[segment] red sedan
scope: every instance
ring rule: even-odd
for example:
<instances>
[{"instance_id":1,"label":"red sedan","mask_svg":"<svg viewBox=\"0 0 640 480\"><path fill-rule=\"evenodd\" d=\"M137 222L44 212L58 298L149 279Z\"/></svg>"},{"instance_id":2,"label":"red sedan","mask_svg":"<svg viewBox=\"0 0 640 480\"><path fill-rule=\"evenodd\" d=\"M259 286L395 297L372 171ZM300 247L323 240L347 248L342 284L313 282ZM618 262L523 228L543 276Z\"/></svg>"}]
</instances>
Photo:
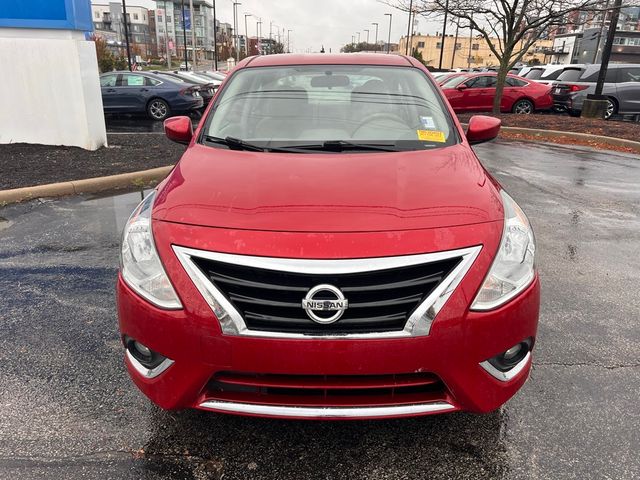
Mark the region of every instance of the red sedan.
<instances>
[{"instance_id":1,"label":"red sedan","mask_svg":"<svg viewBox=\"0 0 640 480\"><path fill-rule=\"evenodd\" d=\"M427 69L413 58L393 55L288 55L257 56L243 60L223 83L194 133L189 117L178 117L165 121L166 136L189 147L168 177L136 208L124 229L117 289L118 314L126 366L135 384L154 402L165 409L195 408L216 412L273 417L325 419L402 417L457 411L490 412L504 403L525 383L530 369L538 322L540 287L534 259L536 251L533 230L523 211L479 162L470 145L496 138L501 124L497 118L473 116L465 133Z\"/></svg>"},{"instance_id":2,"label":"red sedan","mask_svg":"<svg viewBox=\"0 0 640 480\"><path fill-rule=\"evenodd\" d=\"M492 111L495 96L497 75L493 73L487 72L454 77L445 82L440 86L455 112L478 111ZM551 95L551 87L513 75L507 75L501 102L501 111L522 114L530 114L537 110L547 110L553 108L553 99Z\"/></svg>"}]
</instances>

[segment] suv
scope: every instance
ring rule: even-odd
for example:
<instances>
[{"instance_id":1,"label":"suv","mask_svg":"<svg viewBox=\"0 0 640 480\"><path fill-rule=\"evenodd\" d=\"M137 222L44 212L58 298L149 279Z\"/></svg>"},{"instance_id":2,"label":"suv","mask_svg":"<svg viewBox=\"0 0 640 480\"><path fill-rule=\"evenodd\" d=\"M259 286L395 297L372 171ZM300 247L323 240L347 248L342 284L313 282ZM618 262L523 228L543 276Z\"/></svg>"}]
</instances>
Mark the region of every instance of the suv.
<instances>
[{"instance_id":1,"label":"suv","mask_svg":"<svg viewBox=\"0 0 640 480\"><path fill-rule=\"evenodd\" d=\"M579 69L584 67L584 65L560 65L554 64L556 65L545 65L532 67L524 77L524 78L548 85L553 85L557 83L561 75L567 70Z\"/></svg>"},{"instance_id":2,"label":"suv","mask_svg":"<svg viewBox=\"0 0 640 480\"><path fill-rule=\"evenodd\" d=\"M616 114L640 114L640 65L634 64L609 64L602 93L607 98L608 104L605 115L607 119ZM587 66L576 80L566 82L562 77L552 91L554 105L557 110L565 110L571 115L580 116L582 105L588 94L594 94L601 66L597 64ZM572 76L576 77L576 72L572 72Z\"/></svg>"}]
</instances>

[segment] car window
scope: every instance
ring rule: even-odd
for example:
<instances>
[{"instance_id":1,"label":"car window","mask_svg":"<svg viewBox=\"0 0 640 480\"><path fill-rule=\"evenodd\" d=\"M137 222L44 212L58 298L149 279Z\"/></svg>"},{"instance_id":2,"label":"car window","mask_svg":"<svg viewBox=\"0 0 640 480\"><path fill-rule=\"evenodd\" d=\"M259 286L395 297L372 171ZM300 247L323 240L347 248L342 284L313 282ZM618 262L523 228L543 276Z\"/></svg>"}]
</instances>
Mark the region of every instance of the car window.
<instances>
[{"instance_id":1,"label":"car window","mask_svg":"<svg viewBox=\"0 0 640 480\"><path fill-rule=\"evenodd\" d=\"M578 81L582 75L585 69L577 68L567 68L569 69L564 69L557 79L559 81L567 81L571 82L574 81Z\"/></svg>"},{"instance_id":2,"label":"car window","mask_svg":"<svg viewBox=\"0 0 640 480\"><path fill-rule=\"evenodd\" d=\"M100 77L100 83L101 87L115 87L116 85L117 75L115 74L110 74L108 75L104 75Z\"/></svg>"},{"instance_id":3,"label":"car window","mask_svg":"<svg viewBox=\"0 0 640 480\"><path fill-rule=\"evenodd\" d=\"M419 150L457 143L457 136L450 116L440 94L424 72L416 68L360 65L302 65L298 66L256 67L241 69L232 76L216 101L203 129L205 135L218 138L234 137L264 147L289 147L297 145L315 145L336 141L364 144L385 144L395 150Z\"/></svg>"},{"instance_id":4,"label":"car window","mask_svg":"<svg viewBox=\"0 0 640 480\"><path fill-rule=\"evenodd\" d=\"M466 75L455 75L450 78L445 80L442 84L442 88L453 88L460 84L461 83L466 79Z\"/></svg>"},{"instance_id":5,"label":"car window","mask_svg":"<svg viewBox=\"0 0 640 480\"><path fill-rule=\"evenodd\" d=\"M161 84L161 82L159 80L150 78L148 77L144 77L144 85L147 86L156 86Z\"/></svg>"},{"instance_id":6,"label":"car window","mask_svg":"<svg viewBox=\"0 0 640 480\"><path fill-rule=\"evenodd\" d=\"M539 77L543 80L555 80L559 77L563 70L561 69L556 69L548 74L541 77Z\"/></svg>"},{"instance_id":7,"label":"car window","mask_svg":"<svg viewBox=\"0 0 640 480\"><path fill-rule=\"evenodd\" d=\"M616 81L618 70L613 68L609 68L606 73L605 80L606 83L615 83ZM599 75L599 70L596 71L587 76L580 78L579 82L588 82L597 83Z\"/></svg>"},{"instance_id":8,"label":"car window","mask_svg":"<svg viewBox=\"0 0 640 480\"><path fill-rule=\"evenodd\" d=\"M484 76L478 76L473 78L466 82L467 88L492 88L496 86L497 76L492 76L486 75Z\"/></svg>"},{"instance_id":9,"label":"car window","mask_svg":"<svg viewBox=\"0 0 640 480\"><path fill-rule=\"evenodd\" d=\"M122 76L121 85L124 86L143 86L145 83L145 77L141 75L137 75L127 74Z\"/></svg>"},{"instance_id":10,"label":"car window","mask_svg":"<svg viewBox=\"0 0 640 480\"><path fill-rule=\"evenodd\" d=\"M542 75L544 71L543 69L532 69L523 77L525 78L535 80L541 78Z\"/></svg>"},{"instance_id":11,"label":"car window","mask_svg":"<svg viewBox=\"0 0 640 480\"><path fill-rule=\"evenodd\" d=\"M620 75L618 81L621 82L640 82L640 67L628 67L620 69Z\"/></svg>"},{"instance_id":12,"label":"car window","mask_svg":"<svg viewBox=\"0 0 640 480\"><path fill-rule=\"evenodd\" d=\"M507 86L516 87L523 87L527 85L527 83L526 82L516 78L511 77L507 77L505 81Z\"/></svg>"}]
</instances>

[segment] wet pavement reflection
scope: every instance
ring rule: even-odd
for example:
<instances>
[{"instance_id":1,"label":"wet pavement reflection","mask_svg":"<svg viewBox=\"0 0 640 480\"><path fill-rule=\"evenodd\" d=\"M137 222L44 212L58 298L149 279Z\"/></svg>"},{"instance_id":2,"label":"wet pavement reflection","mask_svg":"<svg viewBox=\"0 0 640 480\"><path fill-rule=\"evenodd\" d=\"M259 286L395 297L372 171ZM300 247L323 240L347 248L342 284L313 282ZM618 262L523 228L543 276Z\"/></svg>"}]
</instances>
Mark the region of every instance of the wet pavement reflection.
<instances>
[{"instance_id":1,"label":"wet pavement reflection","mask_svg":"<svg viewBox=\"0 0 640 480\"><path fill-rule=\"evenodd\" d=\"M106 115L105 120L108 133L163 133L163 122L152 120L143 115L127 115L121 114L119 115ZM187 115L191 118L194 128L197 126L203 114L197 110Z\"/></svg>"},{"instance_id":2,"label":"wet pavement reflection","mask_svg":"<svg viewBox=\"0 0 640 480\"><path fill-rule=\"evenodd\" d=\"M464 413L389 421L319 422L273 420L219 415L197 411L165 412L151 405L132 385L122 364L122 348L118 338L113 287L117 272L119 235L130 213L145 193L139 191L100 196L42 200L0 208L0 395L0 478L269 479L338 479L461 478L478 479L639 478L640 412L636 397L640 389L639 318L640 300L634 286L640 285L640 162L633 156L571 148L497 142L476 148L485 165L526 210L537 232L539 266L543 288L541 320L533 373L521 392L498 411L483 416Z\"/></svg>"}]
</instances>

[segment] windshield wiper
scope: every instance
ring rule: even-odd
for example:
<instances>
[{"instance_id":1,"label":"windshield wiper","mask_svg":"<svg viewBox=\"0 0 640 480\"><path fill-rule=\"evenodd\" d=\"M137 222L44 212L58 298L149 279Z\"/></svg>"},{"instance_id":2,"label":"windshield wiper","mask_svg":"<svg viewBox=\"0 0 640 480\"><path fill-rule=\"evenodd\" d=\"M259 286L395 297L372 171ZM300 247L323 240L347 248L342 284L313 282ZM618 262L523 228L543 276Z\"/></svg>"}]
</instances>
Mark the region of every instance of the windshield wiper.
<instances>
[{"instance_id":1,"label":"windshield wiper","mask_svg":"<svg viewBox=\"0 0 640 480\"><path fill-rule=\"evenodd\" d=\"M374 144L368 143L357 143L344 140L331 140L316 144L284 146L279 148L286 149L317 150L339 152L350 150L384 151L389 152L397 152L398 150L395 144L391 143L378 143Z\"/></svg>"},{"instance_id":2,"label":"windshield wiper","mask_svg":"<svg viewBox=\"0 0 640 480\"><path fill-rule=\"evenodd\" d=\"M267 150L262 147L246 142L240 139L234 137L228 136L224 138L214 136L206 135L205 134L204 139L208 142L222 144L227 146L233 150L237 150L256 151L263 152Z\"/></svg>"}]
</instances>

